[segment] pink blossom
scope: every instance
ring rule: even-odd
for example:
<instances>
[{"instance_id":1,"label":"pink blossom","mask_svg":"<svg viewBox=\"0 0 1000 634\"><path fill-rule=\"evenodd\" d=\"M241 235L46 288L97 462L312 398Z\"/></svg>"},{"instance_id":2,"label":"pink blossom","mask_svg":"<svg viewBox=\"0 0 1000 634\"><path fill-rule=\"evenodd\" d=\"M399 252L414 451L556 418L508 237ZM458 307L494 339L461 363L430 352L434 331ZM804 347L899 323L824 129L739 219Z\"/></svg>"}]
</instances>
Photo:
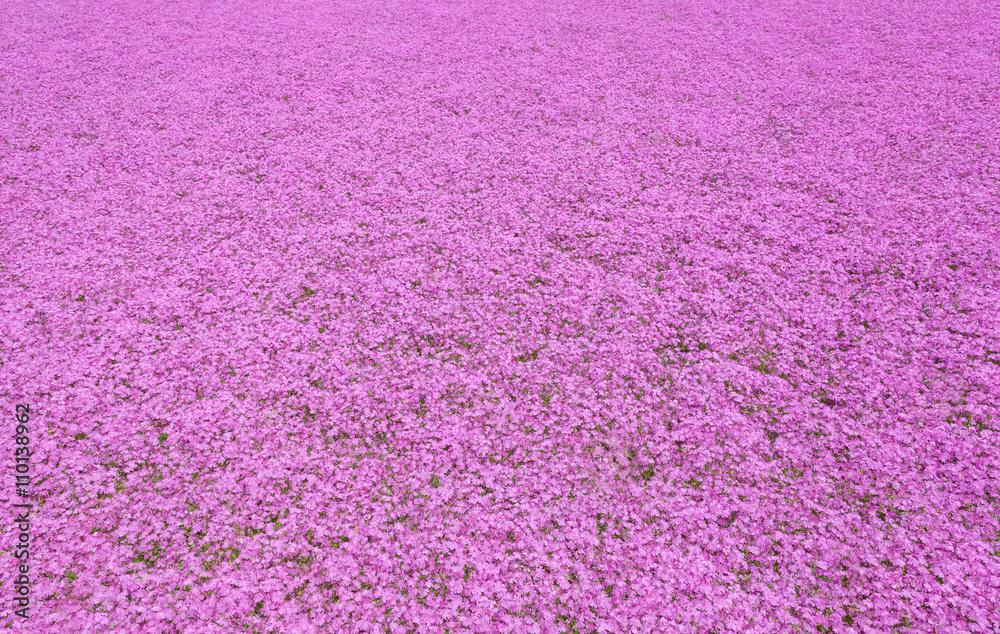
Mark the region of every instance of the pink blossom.
<instances>
[{"instance_id":1,"label":"pink blossom","mask_svg":"<svg viewBox=\"0 0 1000 634\"><path fill-rule=\"evenodd\" d=\"M656 632L687 631L993 631L1000 578L996 544L998 369L997 162L996 13L987 2L925 4L779 3L537 3L258 3L10 4L0 54L0 209L4 210L0 329L0 390L9 405L30 404L32 618L0 613L3 626L33 632L290 631Z\"/></svg>"}]
</instances>

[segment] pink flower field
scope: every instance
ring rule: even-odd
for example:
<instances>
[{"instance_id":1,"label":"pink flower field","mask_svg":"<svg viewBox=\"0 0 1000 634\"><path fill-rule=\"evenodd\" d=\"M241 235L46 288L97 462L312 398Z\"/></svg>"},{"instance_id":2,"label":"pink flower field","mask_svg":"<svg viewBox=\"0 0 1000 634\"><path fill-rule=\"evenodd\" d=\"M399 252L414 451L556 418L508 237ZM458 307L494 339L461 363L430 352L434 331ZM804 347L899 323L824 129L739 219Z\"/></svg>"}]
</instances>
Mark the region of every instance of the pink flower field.
<instances>
[{"instance_id":1,"label":"pink flower field","mask_svg":"<svg viewBox=\"0 0 1000 634\"><path fill-rule=\"evenodd\" d=\"M457 1L5 1L0 6L0 392L3 415L0 558L0 630L35 634L591 633L1000 633L1000 3L985 1Z\"/></svg>"}]
</instances>

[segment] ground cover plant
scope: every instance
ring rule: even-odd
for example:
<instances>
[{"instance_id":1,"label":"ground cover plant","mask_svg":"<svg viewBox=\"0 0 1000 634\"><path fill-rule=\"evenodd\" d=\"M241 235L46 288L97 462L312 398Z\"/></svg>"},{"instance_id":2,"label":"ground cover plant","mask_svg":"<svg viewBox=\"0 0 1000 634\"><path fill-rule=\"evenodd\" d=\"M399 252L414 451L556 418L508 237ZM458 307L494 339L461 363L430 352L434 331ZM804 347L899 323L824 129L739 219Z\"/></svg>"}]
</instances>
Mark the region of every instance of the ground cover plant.
<instances>
[{"instance_id":1,"label":"ground cover plant","mask_svg":"<svg viewBox=\"0 0 1000 634\"><path fill-rule=\"evenodd\" d=\"M0 19L0 380L5 426L0 629L29 632L560 632L996 632L1000 577L997 474L1000 389L1000 98L1000 5L994 2L473 2L468 1L3 2ZM17 486L15 428L18 403L28 406L22 437L30 439L30 486ZM29 528L17 528L18 504L31 503ZM31 585L12 586L27 562ZM28 587L29 610L14 601Z\"/></svg>"}]
</instances>

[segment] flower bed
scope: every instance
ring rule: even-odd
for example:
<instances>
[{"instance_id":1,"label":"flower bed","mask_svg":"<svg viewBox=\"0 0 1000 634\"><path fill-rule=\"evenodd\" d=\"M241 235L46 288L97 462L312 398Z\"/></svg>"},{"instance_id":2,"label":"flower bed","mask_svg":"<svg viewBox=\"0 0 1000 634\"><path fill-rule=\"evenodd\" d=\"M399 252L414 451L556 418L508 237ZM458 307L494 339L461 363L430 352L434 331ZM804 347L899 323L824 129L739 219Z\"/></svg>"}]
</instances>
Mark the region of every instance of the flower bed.
<instances>
[{"instance_id":1,"label":"flower bed","mask_svg":"<svg viewBox=\"0 0 1000 634\"><path fill-rule=\"evenodd\" d=\"M992 3L762 3L460 3L406 3L22 3L8 9L0 52L2 263L0 382L12 429L7 484L12 520L3 524L4 628L28 632L574 632L996 632L1000 574L997 480L1000 388L997 10ZM13 477L20 463L30 465L30 485Z\"/></svg>"}]
</instances>

